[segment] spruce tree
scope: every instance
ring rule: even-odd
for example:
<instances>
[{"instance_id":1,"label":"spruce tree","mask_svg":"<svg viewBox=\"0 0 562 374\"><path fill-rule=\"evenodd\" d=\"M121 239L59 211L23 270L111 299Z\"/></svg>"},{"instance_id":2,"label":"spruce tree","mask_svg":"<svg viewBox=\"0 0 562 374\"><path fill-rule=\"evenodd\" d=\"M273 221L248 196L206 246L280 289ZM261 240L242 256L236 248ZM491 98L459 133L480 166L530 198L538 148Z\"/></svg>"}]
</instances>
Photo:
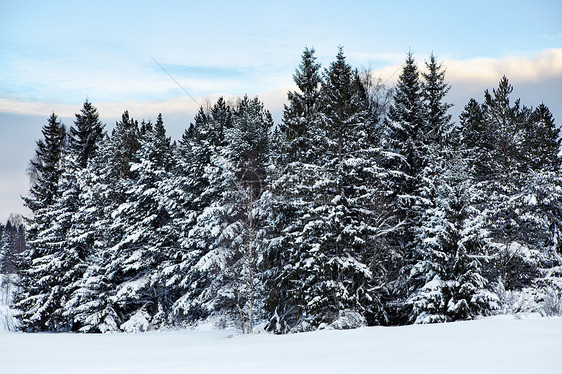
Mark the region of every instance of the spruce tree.
<instances>
[{"instance_id":1,"label":"spruce tree","mask_svg":"<svg viewBox=\"0 0 562 374\"><path fill-rule=\"evenodd\" d=\"M57 193L49 208L36 215L36 219L40 218L46 223L37 232L37 236L29 243L32 262L26 271L27 283L26 292L28 296L19 307L23 310L22 319L22 328L31 331L37 330L62 331L73 329L73 314L66 310L66 305L85 269L85 262L91 245L83 240L82 223L77 220L81 206L80 196L81 188L79 179L83 174L88 158L95 154L102 128L97 118L96 109L86 101L81 115L77 115L75 126L71 127L69 143L64 152L60 162L62 172L58 180Z\"/></svg>"},{"instance_id":2,"label":"spruce tree","mask_svg":"<svg viewBox=\"0 0 562 374\"><path fill-rule=\"evenodd\" d=\"M423 74L423 95L425 107L425 131L419 135L425 154L424 167L417 177L417 188L414 192L417 201L413 208L419 219L413 227L414 237L408 257L408 265L404 268L404 272L407 298L406 305L411 308L409 320L416 323L439 322L459 318L468 318L474 315L473 296L480 292L484 284L479 265L473 256L481 254L468 251L478 246L482 238L466 228L474 218L469 201L466 197L470 192L467 182L469 176L464 158L467 154L462 152L455 140L450 116L446 111L452 106L444 101L450 86L445 81L445 73L432 54L427 65L428 72ZM459 296L459 279L465 279L465 283L476 282L470 287L465 284L463 297ZM467 246L469 240L472 244Z\"/></svg>"},{"instance_id":3,"label":"spruce tree","mask_svg":"<svg viewBox=\"0 0 562 374\"><path fill-rule=\"evenodd\" d=\"M558 132L546 107L540 106L534 111L524 106L517 99L512 103L510 97L513 89L505 75L500 81L498 87L491 92L485 90L484 103L480 105L472 99L461 116L462 137L474 153L471 158L472 171L480 199L476 204L485 223L485 228L489 234L488 244L485 250L485 271L489 281L508 291L530 286L539 274L539 268L545 265L545 254L552 253L548 248L555 248L559 231L559 201L555 186L559 183L553 171L559 168L558 150L559 144ZM535 253L531 257L524 253ZM546 191L550 198L544 198Z\"/></svg>"},{"instance_id":4,"label":"spruce tree","mask_svg":"<svg viewBox=\"0 0 562 374\"><path fill-rule=\"evenodd\" d=\"M18 283L19 289L14 300L15 307L21 311L21 328L28 331L42 331L49 330L55 326L59 327L64 323L50 319L50 312L57 307L58 288L51 289L49 282L41 282L41 277L52 269L48 260L52 247L60 246L61 238L56 236L52 242L48 242L48 237L46 233L51 227L53 215L52 206L61 193L59 181L63 172L64 149L66 144L66 129L58 120L57 116L53 113L42 130L44 138L38 141L35 157L30 161L30 196L23 198L26 206L31 209L34 215L29 224L28 241L29 248L22 254L17 262L19 279ZM42 244L46 243L49 247Z\"/></svg>"},{"instance_id":5,"label":"spruce tree","mask_svg":"<svg viewBox=\"0 0 562 374\"><path fill-rule=\"evenodd\" d=\"M302 55L302 60L293 77L293 79L300 91L288 92L289 106L285 105L283 123L280 128L286 138L287 146L286 152L288 157L287 162L298 161L303 161L307 159L305 152L311 152L313 146L308 143L312 138L310 132L312 123L318 120L320 101L320 89L322 81L320 73L320 64L316 62L315 51L314 49L305 48Z\"/></svg>"},{"instance_id":6,"label":"spruce tree","mask_svg":"<svg viewBox=\"0 0 562 374\"><path fill-rule=\"evenodd\" d=\"M393 192L392 198L398 221L402 224L400 232L396 232L393 245L403 250L410 244L413 238L413 228L416 224L413 207L417 202L415 198L415 192L418 188L420 174L427 163L426 142L427 128L425 124L426 115L423 101L421 84L417 67L412 53L409 52L396 85L393 103L389 109L386 124L387 130L382 145L388 153L384 167L393 171L394 178L390 181Z\"/></svg>"},{"instance_id":7,"label":"spruce tree","mask_svg":"<svg viewBox=\"0 0 562 374\"><path fill-rule=\"evenodd\" d=\"M532 113L529 117L527 122L526 137L523 146L525 150L525 155L527 159L528 169L536 171L541 170L545 170L556 171L560 166L561 160L559 156L560 144L560 130L555 124L553 116L548 107L541 103Z\"/></svg>"},{"instance_id":8,"label":"spruce tree","mask_svg":"<svg viewBox=\"0 0 562 374\"><path fill-rule=\"evenodd\" d=\"M123 303L130 289L117 293L118 286L121 290L127 278L123 264L132 252L123 253L123 259L118 256L125 241L130 237L127 225L121 220L127 211L132 214L131 220L135 219L132 210L127 210L127 200L130 194L134 192L134 174L131 170L131 164L138 161L137 152L141 146L139 123L131 118L126 110L121 121L117 122L111 136L99 145L99 151L92 159L79 185L83 188L80 196L83 209L79 212L80 222L94 222L81 228L82 234L76 237L80 241L75 243L89 244L86 261L87 265L83 272L83 276L73 284L73 291L66 304L67 313L73 318L74 330L95 332L120 331L122 326L131 316L131 310L137 304L131 303L130 309Z\"/></svg>"},{"instance_id":9,"label":"spruce tree","mask_svg":"<svg viewBox=\"0 0 562 374\"><path fill-rule=\"evenodd\" d=\"M61 165L62 154L66 137L66 129L59 121L57 116L54 113L49 117L48 124L43 127L42 131L44 139L37 141L37 147L34 158L30 162L29 172L30 174L30 197L24 198L25 205L35 214L41 209L49 206L56 197L59 177L62 172Z\"/></svg>"},{"instance_id":10,"label":"spruce tree","mask_svg":"<svg viewBox=\"0 0 562 374\"><path fill-rule=\"evenodd\" d=\"M117 312L117 308L112 298L114 286L112 279L113 274L108 268L109 251L115 244L112 215L121 199L119 179L115 174L115 167L106 161L114 158L114 141L106 136L100 143L97 154L91 158L88 166L83 175L79 180L81 189L81 207L76 218L77 222L81 223L80 235L76 237L83 244L87 244L90 249L86 261L87 266L83 275L73 287L74 291L65 305L65 310L73 317L73 328L82 332L111 332L120 331L121 318Z\"/></svg>"},{"instance_id":11,"label":"spruce tree","mask_svg":"<svg viewBox=\"0 0 562 374\"><path fill-rule=\"evenodd\" d=\"M103 135L103 131L104 127L99 119L99 115L96 108L86 99L79 114L75 114L76 119L73 126L70 130L70 135L69 139L71 147L77 155L77 164L82 169L86 167L89 159L94 156L97 150L99 142Z\"/></svg>"},{"instance_id":12,"label":"spruce tree","mask_svg":"<svg viewBox=\"0 0 562 374\"><path fill-rule=\"evenodd\" d=\"M446 140L451 130L451 116L448 112L452 105L444 101L446 95L450 89L450 85L445 82L445 71L437 61L436 56L432 53L428 62L426 62L428 73L422 73L423 80L422 85L422 95L426 108L426 120L427 132L426 136L434 143L441 143Z\"/></svg>"},{"instance_id":13,"label":"spruce tree","mask_svg":"<svg viewBox=\"0 0 562 374\"><path fill-rule=\"evenodd\" d=\"M201 182L202 191L193 202L193 208L201 209L185 243L194 250L185 256L183 267L186 272L185 278L182 283L189 286L185 295L180 298L175 306L175 313L188 320L210 316L224 319L225 323L236 323L246 332L251 332L255 314L258 310L258 294L255 283L261 241L256 238L265 236L260 201L265 188L266 169L269 158L269 132L273 124L271 117L257 98L251 99L243 97L230 117L222 100L207 114L202 111L196 118L196 125L190 128L185 139L194 139L184 144L189 145L188 154L196 166L204 170L204 178ZM216 134L224 133L224 139L219 139ZM201 178L196 173L190 178Z\"/></svg>"},{"instance_id":14,"label":"spruce tree","mask_svg":"<svg viewBox=\"0 0 562 374\"><path fill-rule=\"evenodd\" d=\"M325 149L325 131L321 123L321 90L322 76L313 49L305 48L300 64L293 77L300 91L288 92L289 104L285 106L283 121L278 132L274 133L272 140L278 146L272 146L274 164L271 175L272 208L275 216L271 233L272 237L268 245L262 266L265 286L269 291L266 296L264 305L268 321L268 329L278 333L285 333L293 329L302 329L305 318L306 302L304 295L309 284L302 285L311 269L303 265L307 262L309 243L314 237L305 238L305 226L314 219L310 214L314 203L314 185L321 177L321 166L317 163Z\"/></svg>"},{"instance_id":15,"label":"spruce tree","mask_svg":"<svg viewBox=\"0 0 562 374\"><path fill-rule=\"evenodd\" d=\"M170 215L166 208L166 196L161 195L162 186L168 179L172 151L170 140L166 135L161 115L153 126L149 121L145 126L145 133L139 140L140 147L134 157L135 162L130 163L129 176L124 182L126 188L123 202L112 215L114 231L120 233L120 238L111 249L107 251L108 261L107 268L113 275L112 280L115 294L112 300L118 308L122 323L120 328L126 331L134 331L145 329L150 325L157 326L167 323L167 317L171 303L166 294L166 277L160 273L160 265L166 262L175 245L170 228Z\"/></svg>"},{"instance_id":16,"label":"spruce tree","mask_svg":"<svg viewBox=\"0 0 562 374\"><path fill-rule=\"evenodd\" d=\"M232 109L226 103L221 97L209 111L201 109L195 117L195 122L186 129L180 141L176 155L178 166L177 174L173 186L178 203L173 215L176 227L181 227L179 243L182 251L178 259L178 264L168 270L174 274L174 284L180 294L174 305L174 318L179 323L190 323L208 316L212 309L202 305L206 297L202 297L212 279L206 276L206 272L201 270L198 264L214 247L216 239L215 225L220 216L218 212L220 199L227 185L224 181L231 177L230 164L226 162L224 148L227 143L225 134L232 126Z\"/></svg>"},{"instance_id":17,"label":"spruce tree","mask_svg":"<svg viewBox=\"0 0 562 374\"><path fill-rule=\"evenodd\" d=\"M429 142L426 119L427 115L422 93L422 86L413 54L409 51L396 85L392 104L389 109L385 125L386 129L380 143L386 153L381 163L388 174L386 186L388 205L392 215L393 230L389 230L386 236L387 256L393 260L386 263L387 285L387 294L384 298L390 323L405 323L407 319L406 312L402 310L404 298L408 296L407 281L410 268L414 265L413 254L417 230L420 226L421 214L427 209L424 197L429 192L423 182L423 174L430 158L428 151Z\"/></svg>"},{"instance_id":18,"label":"spruce tree","mask_svg":"<svg viewBox=\"0 0 562 374\"><path fill-rule=\"evenodd\" d=\"M270 267L266 273L275 292L271 293L266 301L271 330L278 332L310 330L329 325L340 328L362 325L377 306L371 294L371 274L368 263L371 255L368 243L375 237L377 228L372 219L376 216L378 167L373 164L368 117L366 96L357 72L348 65L341 49L336 59L325 73L316 111L309 115L307 125L308 149L301 153L300 159L281 165L285 170L273 183L274 203L280 214L275 214L277 227L268 252ZM300 103L297 95L292 95L291 105L286 112L287 127L294 121L289 114L298 114ZM303 59L309 58L305 52Z\"/></svg>"},{"instance_id":19,"label":"spruce tree","mask_svg":"<svg viewBox=\"0 0 562 374\"><path fill-rule=\"evenodd\" d=\"M259 315L262 296L259 292L257 283L258 261L262 253L267 234L267 198L265 181L269 157L269 133L274 124L271 115L257 98L251 99L244 97L238 104L232 118L232 128L226 132L227 144L225 157L233 169L232 179L226 179L227 185L220 201L225 214L220 223L224 230L217 239L217 248L214 254L224 270L218 280L212 287L217 287L217 294L221 296L218 301L224 305L217 305L223 312L236 314L243 331L251 333L256 316Z\"/></svg>"}]
</instances>

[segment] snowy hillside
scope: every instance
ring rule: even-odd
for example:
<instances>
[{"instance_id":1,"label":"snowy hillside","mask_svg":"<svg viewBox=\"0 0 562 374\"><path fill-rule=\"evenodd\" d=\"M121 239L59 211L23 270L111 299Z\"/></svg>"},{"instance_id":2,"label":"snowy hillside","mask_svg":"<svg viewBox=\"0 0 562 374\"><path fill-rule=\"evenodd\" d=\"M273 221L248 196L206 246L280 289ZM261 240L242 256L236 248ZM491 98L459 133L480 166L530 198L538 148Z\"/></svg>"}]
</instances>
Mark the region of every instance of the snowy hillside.
<instances>
[{"instance_id":1,"label":"snowy hillside","mask_svg":"<svg viewBox=\"0 0 562 374\"><path fill-rule=\"evenodd\" d=\"M278 336L269 334L239 335L225 330L152 332L140 334L39 334L5 333L0 335L0 373L82 373L167 373L381 373L510 373L561 373L560 353L562 348L562 318L517 320L506 317L454 323L397 327L374 327L340 331L336 330Z\"/></svg>"}]
</instances>

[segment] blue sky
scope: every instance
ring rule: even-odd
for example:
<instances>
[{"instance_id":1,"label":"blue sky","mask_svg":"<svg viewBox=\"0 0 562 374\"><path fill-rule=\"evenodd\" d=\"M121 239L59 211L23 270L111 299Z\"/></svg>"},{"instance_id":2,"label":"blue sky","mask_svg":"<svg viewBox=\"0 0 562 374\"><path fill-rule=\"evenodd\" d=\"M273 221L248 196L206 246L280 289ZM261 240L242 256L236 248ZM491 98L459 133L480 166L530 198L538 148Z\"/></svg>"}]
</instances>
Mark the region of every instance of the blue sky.
<instances>
[{"instance_id":1,"label":"blue sky","mask_svg":"<svg viewBox=\"0 0 562 374\"><path fill-rule=\"evenodd\" d=\"M153 56L202 104L219 96L259 95L278 121L287 90L292 88L292 75L305 45L315 47L320 62L326 67L342 45L350 63L357 67L370 67L391 85L395 79L393 75L410 47L421 65L432 50L447 67L447 77L453 87L448 99L456 105L452 112L456 116L471 96L480 101L484 89L494 87L502 74L506 74L515 87L514 97L521 97L524 104L535 106L542 101L551 108L560 125L562 117L562 3L558 1L307 1L220 1L206 2L184 1L0 1L0 221L12 211L25 212L18 197L28 189L25 170L43 126L52 111L60 115L66 125L70 125L86 97L99 109L103 121L109 128L126 108L136 119L153 118L161 111L170 135L178 139L198 108L155 63L148 54Z\"/></svg>"}]
</instances>

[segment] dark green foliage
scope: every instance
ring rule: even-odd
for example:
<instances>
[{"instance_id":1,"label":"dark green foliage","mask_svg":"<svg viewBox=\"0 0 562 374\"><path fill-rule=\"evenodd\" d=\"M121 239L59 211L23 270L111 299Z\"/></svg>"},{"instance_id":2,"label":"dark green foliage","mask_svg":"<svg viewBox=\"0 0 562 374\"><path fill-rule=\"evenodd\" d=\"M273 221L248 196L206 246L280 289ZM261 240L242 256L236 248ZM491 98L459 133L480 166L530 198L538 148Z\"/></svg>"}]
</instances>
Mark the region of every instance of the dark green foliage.
<instances>
[{"instance_id":1,"label":"dark green foliage","mask_svg":"<svg viewBox=\"0 0 562 374\"><path fill-rule=\"evenodd\" d=\"M94 156L97 150L99 142L103 136L103 129L104 127L99 120L99 115L96 108L86 99L80 113L75 115L76 119L74 123L74 127L71 127L69 140L71 149L76 153L77 157L76 161L78 165L82 169L86 167L89 159Z\"/></svg>"},{"instance_id":2,"label":"dark green foliage","mask_svg":"<svg viewBox=\"0 0 562 374\"><path fill-rule=\"evenodd\" d=\"M314 130L313 124L319 120L321 78L320 73L320 65L316 61L314 48L310 49L306 48L303 53L301 64L292 77L301 92L288 92L288 98L290 105L285 105L283 122L280 126L287 148L282 150L288 162L303 160L309 160L314 158L314 148L310 142L313 138L312 132Z\"/></svg>"},{"instance_id":3,"label":"dark green foliage","mask_svg":"<svg viewBox=\"0 0 562 374\"><path fill-rule=\"evenodd\" d=\"M451 116L447 110L453 106L444 101L446 95L450 89L450 85L445 82L445 71L442 67L442 64L437 63L436 57L432 52L429 62L426 62L428 73L422 73L423 80L422 87L422 95L426 108L426 136L433 142L442 145L445 140L448 139L451 128Z\"/></svg>"},{"instance_id":4,"label":"dark green foliage","mask_svg":"<svg viewBox=\"0 0 562 374\"><path fill-rule=\"evenodd\" d=\"M40 209L48 207L56 197L59 178L62 172L61 163L66 135L65 127L59 122L57 117L54 113L49 117L48 124L43 127L42 131L44 139L37 141L36 155L30 162L29 172L30 176L30 198L24 198L25 205L35 213Z\"/></svg>"}]
</instances>

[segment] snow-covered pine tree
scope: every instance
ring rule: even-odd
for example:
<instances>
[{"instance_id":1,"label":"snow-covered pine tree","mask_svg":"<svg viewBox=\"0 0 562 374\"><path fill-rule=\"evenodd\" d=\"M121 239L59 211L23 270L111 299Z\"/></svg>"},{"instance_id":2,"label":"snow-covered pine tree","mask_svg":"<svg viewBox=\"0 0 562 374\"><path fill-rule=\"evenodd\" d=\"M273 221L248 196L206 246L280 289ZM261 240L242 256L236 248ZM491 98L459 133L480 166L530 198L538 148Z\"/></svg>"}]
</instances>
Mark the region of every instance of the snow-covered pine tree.
<instances>
[{"instance_id":1,"label":"snow-covered pine tree","mask_svg":"<svg viewBox=\"0 0 562 374\"><path fill-rule=\"evenodd\" d=\"M474 100L470 101L460 119L467 125L463 129L467 145L474 145L474 151L470 160L475 186L479 199L474 206L478 208L489 236L488 244L484 252L486 279L508 293L532 285L540 272L547 273L549 268L560 262L555 254L559 235L560 197L558 192L560 180L556 176L560 163L558 152L560 141L553 121L544 105L533 111L521 105L518 99L511 105L510 98L513 89L504 75L492 93L485 92L484 104L480 105Z\"/></svg>"},{"instance_id":2,"label":"snow-covered pine tree","mask_svg":"<svg viewBox=\"0 0 562 374\"><path fill-rule=\"evenodd\" d=\"M116 288L126 282L121 265L124 260L119 258L120 243L125 240L128 231L125 222L114 218L122 214L126 207L126 201L134 185L132 181L131 163L137 161L137 152L140 147L140 130L137 122L125 111L120 122L117 122L110 138L100 144L99 152L92 159L81 181L82 190L81 197L84 208L80 210L81 215L80 220L92 225L84 228L82 238L91 240L92 247L87 258L87 267L82 278L77 282L73 293L66 304L67 312L73 316L75 327L81 331L94 332L120 331L122 324L131 317L121 310L123 304L117 295Z\"/></svg>"},{"instance_id":3,"label":"snow-covered pine tree","mask_svg":"<svg viewBox=\"0 0 562 374\"><path fill-rule=\"evenodd\" d=\"M24 252L26 248L25 233L25 227L23 217L18 214L10 214L5 226L0 223L0 274L8 275L16 273L16 260L17 256Z\"/></svg>"},{"instance_id":4,"label":"snow-covered pine tree","mask_svg":"<svg viewBox=\"0 0 562 374\"><path fill-rule=\"evenodd\" d=\"M321 123L321 83L320 64L315 61L314 49L305 48L301 62L293 77L300 91L288 92L289 104L285 106L283 121L272 141L277 143L278 147L272 147L272 152L276 152L273 160L271 177L272 207L275 217L272 226L271 237L262 265L263 281L267 290L264 306L269 322L267 328L277 333L285 333L292 330L305 329L306 309L305 290L311 287L308 281L314 255L310 251L310 242L314 237L309 230L305 235L305 226L313 221L314 185L322 179L321 166L317 163L325 149L325 132Z\"/></svg>"},{"instance_id":5,"label":"snow-covered pine tree","mask_svg":"<svg viewBox=\"0 0 562 374\"><path fill-rule=\"evenodd\" d=\"M422 89L418 70L412 53L409 52L395 88L393 102L389 109L387 118L385 122L386 130L381 140L381 145L385 151L386 156L381 163L388 172L389 206L395 215L394 230L390 230L386 238L388 256L393 259L386 270L389 295L386 298L387 311L390 324L405 323L408 317L403 310L403 303L408 293L405 282L413 262L412 258L416 232L420 225L420 215L424 210L425 202L420 194L425 193L421 175L428 164L428 132L426 106L423 100Z\"/></svg>"},{"instance_id":6,"label":"snow-covered pine tree","mask_svg":"<svg viewBox=\"0 0 562 374\"><path fill-rule=\"evenodd\" d=\"M422 83L422 95L425 106L426 125L428 133L425 135L434 143L443 144L447 139L452 129L451 122L451 115L447 112L453 105L444 101L445 97L450 89L450 85L445 80L445 71L440 63L438 63L435 55L431 52L429 62L426 61L427 72L422 73L423 80Z\"/></svg>"},{"instance_id":7,"label":"snow-covered pine tree","mask_svg":"<svg viewBox=\"0 0 562 374\"><path fill-rule=\"evenodd\" d=\"M98 145L104 134L104 126L100 121L97 109L86 99L79 114L75 114L76 119L72 128L71 126L69 139L70 143L70 146L77 155L77 163L79 168L82 169L86 168L89 159L95 155L97 151Z\"/></svg>"},{"instance_id":8,"label":"snow-covered pine tree","mask_svg":"<svg viewBox=\"0 0 562 374\"><path fill-rule=\"evenodd\" d=\"M534 301L541 303L542 313L549 315L558 313L548 304L557 301L552 295L561 294L562 290L562 252L561 248L562 230L562 175L560 171L560 142L559 131L549 110L545 105L541 104L530 114L526 124L526 137L523 141L527 168L525 183L520 194L514 200L514 208L518 214L518 222L520 229L524 233L519 240L528 249L519 255L531 266L531 274L535 275L530 287L533 289L532 293L540 295Z\"/></svg>"},{"instance_id":9,"label":"snow-covered pine tree","mask_svg":"<svg viewBox=\"0 0 562 374\"><path fill-rule=\"evenodd\" d=\"M95 154L103 128L98 118L97 110L86 100L81 113L76 115L76 120L70 131L69 140L61 160L62 173L59 178L56 195L49 209L43 212L43 218L46 223L42 229L38 231L36 238L30 242L30 248L35 254L26 273L31 283L40 283L42 287L26 291L29 295L26 309L22 310L22 328L29 330L65 331L73 328L73 316L65 309L65 305L85 270L85 263L89 248L83 240L80 224L75 217L80 211L80 178L89 158Z\"/></svg>"},{"instance_id":10,"label":"snow-covered pine tree","mask_svg":"<svg viewBox=\"0 0 562 374\"><path fill-rule=\"evenodd\" d=\"M32 331L43 331L50 328L44 325L48 318L49 310L39 310L35 307L41 304L36 302L36 295L49 295L51 291L48 286L42 285L39 277L35 277L33 268L37 259L44 257L46 249L33 244L44 239L39 234L48 229L51 223L50 219L52 215L51 207L58 195L59 180L63 171L62 162L66 140L66 129L59 121L57 116L53 113L42 130L44 138L37 141L37 147L34 158L30 162L29 172L30 178L30 197L24 197L24 204L32 211L33 215L29 222L28 241L28 248L17 260L17 265L19 278L18 289L14 298L14 307L26 315L19 316L23 321L21 328Z\"/></svg>"},{"instance_id":11,"label":"snow-covered pine tree","mask_svg":"<svg viewBox=\"0 0 562 374\"><path fill-rule=\"evenodd\" d=\"M385 223L387 214L381 182L382 172L378 162L382 158L373 135L376 131L370 119L366 93L358 73L348 65L341 47L336 59L325 72L324 83L322 91L324 109L323 122L327 136L326 152L319 161L326 174L323 189L325 202L317 208L317 219L323 220L327 226L317 243L328 260L323 270L328 272L329 277L322 286L330 297L319 304L329 303L321 306L323 322L331 323L334 327L347 328L366 323L368 317L370 324L377 321L380 306L373 291L378 284L373 284L371 267L376 238L389 226ZM312 308L317 307L312 300Z\"/></svg>"},{"instance_id":12,"label":"snow-covered pine tree","mask_svg":"<svg viewBox=\"0 0 562 374\"><path fill-rule=\"evenodd\" d=\"M62 161L64 171L59 179L58 194L49 208L44 212L43 217L48 223L38 233L37 238L28 242L32 255L32 262L24 274L28 278L29 286L26 291L28 297L16 305L21 311L21 329L28 332L39 331L51 331L56 332L72 330L72 318L65 313L64 306L72 292L68 287L80 277L83 270L81 262L85 258L80 258L75 247L68 245L68 235L73 223L73 215L78 209L78 190L76 178L76 159L74 154L67 149Z\"/></svg>"},{"instance_id":13,"label":"snow-covered pine tree","mask_svg":"<svg viewBox=\"0 0 562 374\"><path fill-rule=\"evenodd\" d=\"M16 256L23 252L25 249L25 228L21 216L13 214L11 214L5 226L0 223L0 274L8 275L9 274L15 274L16 270Z\"/></svg>"},{"instance_id":14,"label":"snow-covered pine tree","mask_svg":"<svg viewBox=\"0 0 562 374\"><path fill-rule=\"evenodd\" d=\"M427 156L424 167L418 176L418 185L415 194L417 202L414 208L420 220L414 228L415 236L408 259L409 263L404 272L408 298L405 303L410 308L408 320L412 322L421 323L441 322L454 319L471 317L476 310L480 310L479 299L475 295L480 292L485 282L481 275L480 264L474 259L479 253L471 252L479 247L482 239L475 230L474 221L469 198L469 176L464 158L467 154L461 152L450 116L446 111L452 106L444 101L449 86L445 81L445 73L433 54L426 64L428 72L423 74L422 95L424 99L426 129L420 139Z\"/></svg>"},{"instance_id":15,"label":"snow-covered pine tree","mask_svg":"<svg viewBox=\"0 0 562 374\"><path fill-rule=\"evenodd\" d=\"M114 295L110 296L122 319L121 329L127 331L146 330L152 326L166 324L171 301L168 297L166 287L166 279L160 272L160 265L165 262L175 247L175 239L170 228L170 215L162 203L166 196L162 196L160 186L162 182L168 180L172 152L170 140L166 135L161 116L158 116L157 122L153 126L150 122L143 125L144 133L139 140L140 147L134 156L128 172L129 178L123 180L124 188L123 201L112 214L112 227L119 235L118 241L107 251L107 269L113 276L112 283Z\"/></svg>"},{"instance_id":16,"label":"snow-covered pine tree","mask_svg":"<svg viewBox=\"0 0 562 374\"><path fill-rule=\"evenodd\" d=\"M118 179L115 168L106 161L114 158L114 145L111 138L105 136L100 143L97 154L91 158L88 167L79 178L81 194L80 195L81 207L75 219L78 224L77 228L82 235L75 235L82 245L86 244L89 249L86 261L87 266L83 275L75 285L74 291L65 306L67 313L73 316L73 327L82 332L110 332L119 331L120 320L111 298L113 285L111 281L112 273L107 271L108 250L113 243L113 237L109 230L113 221L111 214L116 208L116 201L120 201L117 187Z\"/></svg>"},{"instance_id":17,"label":"snow-covered pine tree","mask_svg":"<svg viewBox=\"0 0 562 374\"><path fill-rule=\"evenodd\" d=\"M202 270L200 261L214 248L217 236L216 225L218 225L221 198L227 185L225 181L231 177L232 170L224 157L224 148L227 144L225 134L232 126L232 109L221 96L209 111L201 108L195 119L195 123L190 125L184 133L176 154L178 169L172 185L171 195L177 196L177 204L173 214L175 227L181 227L179 244L182 250L175 266L171 266L165 271L174 275L172 282L177 290L179 296L174 306L174 320L178 323L192 323L207 317L212 310L203 305L204 301L213 299L210 295L203 296L212 279L206 276L206 270Z\"/></svg>"},{"instance_id":18,"label":"snow-covered pine tree","mask_svg":"<svg viewBox=\"0 0 562 374\"><path fill-rule=\"evenodd\" d=\"M487 170L478 186L488 197L483 211L491 237L492 253L495 260L491 263L494 272L498 272L494 278L499 277L507 290L517 288L529 283L535 275L535 271L519 254L519 247L526 242L525 233L520 224L520 217L515 206L517 202L516 196L519 194L527 179L525 153L522 144L526 136L526 122L531 110L521 106L520 100L516 100L512 105L510 101L510 95L514 89L504 75L500 81L497 89L493 89L492 94L486 89L482 111L485 128L485 156L481 157L482 162L481 169Z\"/></svg>"},{"instance_id":19,"label":"snow-covered pine tree","mask_svg":"<svg viewBox=\"0 0 562 374\"><path fill-rule=\"evenodd\" d=\"M410 308L409 317L410 322L421 323L431 323L473 318L478 315L484 315L497 308L497 298L487 290L488 282L483 276L482 264L479 259L484 252L485 240L482 218L478 210L473 207L475 193L462 153L450 153L439 159L433 160L441 162L425 168L428 174L424 174L425 196L426 201L425 210L421 215L420 225L416 230L415 245L412 250L412 266L408 274L407 282L409 295L406 304Z\"/></svg>"},{"instance_id":20,"label":"snow-covered pine tree","mask_svg":"<svg viewBox=\"0 0 562 374\"><path fill-rule=\"evenodd\" d=\"M380 227L375 224L379 216L378 180L380 173L376 163L365 92L357 72L348 65L340 48L337 58L326 71L318 97L306 111L301 99L309 88L301 87L302 96L295 94L291 95L290 107L285 113L285 126L290 127L297 123L306 123L306 143L309 148L301 152L300 158L290 160L281 166L283 171L273 184L275 207L281 211L281 217L277 215L276 235L270 247L272 284L275 291L268 300L269 313L273 313L269 328L278 332L310 330L329 325L338 328L347 328L364 324L378 306L372 296L370 262L373 254L369 245ZM304 69L296 78L311 77L308 87L317 87L318 76ZM301 66L318 68L315 64L303 62ZM304 60L311 58L305 51Z\"/></svg>"},{"instance_id":21,"label":"snow-covered pine tree","mask_svg":"<svg viewBox=\"0 0 562 374\"><path fill-rule=\"evenodd\" d=\"M21 253L25 251L26 244L25 239L25 227L23 217L18 214L10 214L5 226L0 222L0 293L4 296L0 299L0 303L7 305L11 305L17 279L16 273L17 267L17 259Z\"/></svg>"},{"instance_id":22,"label":"snow-covered pine tree","mask_svg":"<svg viewBox=\"0 0 562 374\"><path fill-rule=\"evenodd\" d=\"M236 321L243 331L251 332L257 305L256 271L264 235L264 225L261 216L260 201L265 188L265 176L268 159L269 132L273 124L271 117L257 98L251 99L244 97L238 104L232 115L232 127L225 130L227 146L220 148L220 153L213 156L208 170L211 187L217 192L216 198L201 214L198 218L192 234L196 238L207 234L207 240L212 240L206 251L192 267L188 275L193 286L201 292L190 300L186 296L179 299L178 308L184 310L198 310L201 316L211 315L223 318L227 324Z\"/></svg>"},{"instance_id":23,"label":"snow-covered pine tree","mask_svg":"<svg viewBox=\"0 0 562 374\"><path fill-rule=\"evenodd\" d=\"M314 49L305 48L300 65L296 70L293 79L300 91L288 92L288 100L290 105L285 105L284 112L284 120L281 126L281 131L284 135L288 144L285 151L287 163L295 161L306 161L311 155L305 154L308 152L314 154L312 151L313 147L310 143L312 139L310 134L311 128L311 122L317 120L320 107L320 87L322 80L320 73L320 65L316 60Z\"/></svg>"},{"instance_id":24,"label":"snow-covered pine tree","mask_svg":"<svg viewBox=\"0 0 562 374\"><path fill-rule=\"evenodd\" d=\"M559 157L561 138L560 140L560 130L555 124L553 116L551 112L547 106L541 103L532 113L526 122L526 136L523 144L528 169L533 171L544 170L554 171L559 169L562 160Z\"/></svg>"},{"instance_id":25,"label":"snow-covered pine tree","mask_svg":"<svg viewBox=\"0 0 562 374\"><path fill-rule=\"evenodd\" d=\"M59 177L62 172L61 166L61 162L66 135L66 130L63 124L61 124L56 115L52 113L48 120L48 124L43 127L42 132L44 139L37 140L37 146L35 156L30 162L29 170L30 182L30 196L23 198L26 206L35 214L41 209L48 207L53 201L56 195L57 191ZM33 229L30 234L34 233Z\"/></svg>"}]
</instances>

